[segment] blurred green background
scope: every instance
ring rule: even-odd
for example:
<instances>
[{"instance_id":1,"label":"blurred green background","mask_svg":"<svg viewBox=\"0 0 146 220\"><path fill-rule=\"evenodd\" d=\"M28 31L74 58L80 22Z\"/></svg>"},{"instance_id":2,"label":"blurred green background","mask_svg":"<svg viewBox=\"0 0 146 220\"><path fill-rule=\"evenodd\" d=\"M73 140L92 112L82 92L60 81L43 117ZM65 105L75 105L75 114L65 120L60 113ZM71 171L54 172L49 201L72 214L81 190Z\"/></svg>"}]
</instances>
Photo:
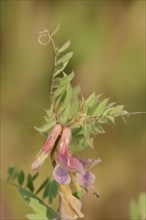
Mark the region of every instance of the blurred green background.
<instances>
[{"instance_id":1,"label":"blurred green background","mask_svg":"<svg viewBox=\"0 0 146 220\"><path fill-rule=\"evenodd\" d=\"M74 85L81 84L82 94L86 97L95 90L97 94L104 93L104 97L111 97L111 101L126 105L126 109L131 112L138 111L145 111L144 101L145 91L145 77L144 73L145 69L145 1L74 1L32 1L22 0L18 1L10 0L1 0L1 7L1 117L1 179L5 179L6 175L7 167L12 164L29 172L32 161L45 139L34 130L33 125L43 125L43 108L49 107L49 89L52 65L52 51L50 46L45 47L40 45L37 41L36 33L58 23L61 23L61 29L55 38L58 45L63 44L66 40L70 39L72 43L71 47L74 52L74 55L67 70L69 72L74 69L76 76L74 81ZM102 158L102 163L92 170L96 175L96 181L95 185L100 194L100 200L93 196L91 192L83 198L83 210L86 220L94 219L101 220L125 220L129 219L129 204L132 198L137 198L139 194L144 191L145 169L145 132L144 115L137 115L129 117L127 125L121 120L117 120L117 126L115 127L111 124L105 126L106 134L98 135L95 141L95 150L89 149L79 153L80 156L98 158ZM24 215L28 213L29 209L25 205L22 199L16 190L2 181L1 188L2 207L1 205L2 219L24 219ZM41 169L41 174L40 181L48 175L50 176L52 169L48 160Z\"/></svg>"}]
</instances>

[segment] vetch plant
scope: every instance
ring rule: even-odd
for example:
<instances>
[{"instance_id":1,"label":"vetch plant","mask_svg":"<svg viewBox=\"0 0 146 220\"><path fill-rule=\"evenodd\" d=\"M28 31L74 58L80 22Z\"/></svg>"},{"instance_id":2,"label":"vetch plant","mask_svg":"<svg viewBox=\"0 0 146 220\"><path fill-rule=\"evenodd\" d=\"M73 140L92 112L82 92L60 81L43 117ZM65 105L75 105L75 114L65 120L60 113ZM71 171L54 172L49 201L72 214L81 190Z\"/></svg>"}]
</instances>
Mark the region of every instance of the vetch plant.
<instances>
[{"instance_id":1,"label":"vetch plant","mask_svg":"<svg viewBox=\"0 0 146 220\"><path fill-rule=\"evenodd\" d=\"M38 33L38 42L43 45L51 44L54 52L54 63L50 89L50 93L51 103L50 108L46 110L46 114L45 118L46 122L42 127L34 127L39 133L46 136L46 141L39 151L30 168L37 171L34 175L30 174L26 175L24 171L20 170L19 171L14 167L9 167L8 172L8 182L16 186L28 206L32 208L33 213L26 215L27 219L34 220L32 219L38 220L65 219L70 220L84 217L82 210L82 206L81 197L87 194L88 188L92 188L95 195L99 197L98 193L93 185L95 181L95 175L90 171L92 167L101 162L100 158L91 159L79 158L76 156L76 152L85 149L87 146L93 148L93 140L96 135L100 133L105 133L103 128L104 124L112 121L115 125L115 119L118 117L122 117L129 116L129 113L124 109L124 105L115 105L115 103L109 103L109 99L101 99L100 95L93 93L85 100L82 96L79 99L80 87L72 87L71 82L75 76L74 71L67 75L65 69L69 61L73 55L73 52L66 52L70 45L70 41L68 41L61 47L57 47L53 37L58 32L58 27L53 33L46 29ZM42 165L46 166L50 161L53 167L53 172L50 178L48 176L36 190L35 181L39 175L38 170ZM51 205L55 199L59 199L59 207L55 211L51 206ZM45 198L48 198L48 202L46 202ZM50 159L46 158L50 155ZM42 199L40 195L42 192Z\"/></svg>"}]
</instances>

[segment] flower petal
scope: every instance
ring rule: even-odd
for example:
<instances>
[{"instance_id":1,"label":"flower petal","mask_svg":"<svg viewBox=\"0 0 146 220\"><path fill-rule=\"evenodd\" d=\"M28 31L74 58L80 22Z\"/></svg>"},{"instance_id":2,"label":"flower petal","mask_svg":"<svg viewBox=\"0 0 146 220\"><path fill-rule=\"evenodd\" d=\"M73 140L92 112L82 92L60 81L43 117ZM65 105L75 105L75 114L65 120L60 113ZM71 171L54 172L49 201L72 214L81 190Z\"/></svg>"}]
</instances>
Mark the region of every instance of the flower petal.
<instances>
[{"instance_id":1,"label":"flower petal","mask_svg":"<svg viewBox=\"0 0 146 220\"><path fill-rule=\"evenodd\" d=\"M45 153L48 153L50 150L54 145L57 139L61 132L62 128L60 124L56 124L56 125L48 137L48 138L42 149Z\"/></svg>"},{"instance_id":2,"label":"flower petal","mask_svg":"<svg viewBox=\"0 0 146 220\"><path fill-rule=\"evenodd\" d=\"M101 160L100 158L98 159L93 160L95 159L89 159L85 160L83 159L79 159L82 164L84 167L84 168L89 169L87 168L91 168L102 161Z\"/></svg>"},{"instance_id":3,"label":"flower petal","mask_svg":"<svg viewBox=\"0 0 146 220\"><path fill-rule=\"evenodd\" d=\"M65 166L66 168L68 159L69 153L69 144L71 136L71 129L67 127L65 129L64 127L62 134L59 146L58 158L60 163L64 166Z\"/></svg>"},{"instance_id":4,"label":"flower petal","mask_svg":"<svg viewBox=\"0 0 146 220\"><path fill-rule=\"evenodd\" d=\"M95 180L95 177L93 173L92 175L92 173L88 171L83 174L79 173L76 173L76 181L77 181L79 185L88 187L89 186L93 184Z\"/></svg>"},{"instance_id":5,"label":"flower petal","mask_svg":"<svg viewBox=\"0 0 146 220\"><path fill-rule=\"evenodd\" d=\"M67 167L67 163L68 159L66 155L64 155L60 154L59 156L58 154L58 158L60 163L63 167Z\"/></svg>"},{"instance_id":6,"label":"flower petal","mask_svg":"<svg viewBox=\"0 0 146 220\"><path fill-rule=\"evenodd\" d=\"M85 171L83 166L79 159L75 158L77 157L70 156L70 158L68 160L68 167L71 172L79 171L80 173L84 173Z\"/></svg>"},{"instance_id":7,"label":"flower petal","mask_svg":"<svg viewBox=\"0 0 146 220\"><path fill-rule=\"evenodd\" d=\"M35 161L32 163L31 168L33 170L38 169L44 162L48 155L49 154L47 154L41 150L40 150L37 156Z\"/></svg>"},{"instance_id":8,"label":"flower petal","mask_svg":"<svg viewBox=\"0 0 146 220\"><path fill-rule=\"evenodd\" d=\"M69 147L69 145L71 137L71 129L69 127L65 127L63 130L61 138L60 145L64 144L65 145L68 147Z\"/></svg>"},{"instance_id":9,"label":"flower petal","mask_svg":"<svg viewBox=\"0 0 146 220\"><path fill-rule=\"evenodd\" d=\"M60 184L64 184L65 185L69 184L71 180L69 175L67 171L64 169L58 164L54 169L53 171L53 175L56 181Z\"/></svg>"}]
</instances>

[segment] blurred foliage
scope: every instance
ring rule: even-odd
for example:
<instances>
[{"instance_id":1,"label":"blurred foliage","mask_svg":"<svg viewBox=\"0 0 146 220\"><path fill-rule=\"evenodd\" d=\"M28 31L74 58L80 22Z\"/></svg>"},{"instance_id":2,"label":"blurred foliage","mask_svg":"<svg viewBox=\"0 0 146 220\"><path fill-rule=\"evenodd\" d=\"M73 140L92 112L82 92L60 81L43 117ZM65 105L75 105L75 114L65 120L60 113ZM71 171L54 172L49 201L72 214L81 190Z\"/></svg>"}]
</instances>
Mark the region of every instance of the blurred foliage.
<instances>
[{"instance_id":1,"label":"blurred foliage","mask_svg":"<svg viewBox=\"0 0 146 220\"><path fill-rule=\"evenodd\" d=\"M141 193L139 196L138 201L132 200L130 204L130 214L131 220L137 220L137 219L141 220L145 220L146 218L146 195L145 193Z\"/></svg>"},{"instance_id":2,"label":"blurred foliage","mask_svg":"<svg viewBox=\"0 0 146 220\"><path fill-rule=\"evenodd\" d=\"M105 97L112 97L110 101L115 101L118 103L123 103L128 111L145 111L145 74L145 1L139 1L32 1L1 0L1 7L1 119L1 152L2 156L1 161L1 178L5 179L6 170L9 164L13 164L24 169L29 172L31 163L36 151L41 145L44 139L37 134L33 128L34 125L43 123L40 116L43 115L42 107L47 108L49 105L48 88L50 84L50 79L52 60L52 54L50 48L39 45L35 34L39 31L59 22L62 28L56 39L59 45L64 44L64 36L69 36L72 43L71 47L74 52L74 56L68 68L68 73L75 67L76 76L74 81L74 85L81 84L81 90L84 96L88 97L90 93L94 91L98 94L104 93ZM85 150L85 156L98 157L102 158L102 163L99 168L94 168L97 177L96 186L101 195L99 201L90 195L84 205L84 211L86 218L126 220L129 216L128 206L131 198L136 196L145 189L144 181L145 177L145 132L144 115L131 116L126 125L120 120L116 128L112 125L106 128L107 134L103 136L102 134L98 135L94 152ZM22 215L28 212L19 195L14 192L14 190L2 183L2 219L20 219ZM48 161L48 167L43 167L41 171L44 174L39 176L38 185L43 181L43 175L53 172L52 171Z\"/></svg>"}]
</instances>

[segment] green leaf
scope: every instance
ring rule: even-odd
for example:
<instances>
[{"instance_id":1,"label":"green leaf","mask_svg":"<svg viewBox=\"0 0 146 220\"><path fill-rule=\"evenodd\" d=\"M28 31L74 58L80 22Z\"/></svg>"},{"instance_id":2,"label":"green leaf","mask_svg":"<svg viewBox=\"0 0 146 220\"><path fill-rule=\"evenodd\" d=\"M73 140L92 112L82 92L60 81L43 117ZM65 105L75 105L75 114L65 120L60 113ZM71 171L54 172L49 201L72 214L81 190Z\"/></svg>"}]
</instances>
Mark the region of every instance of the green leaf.
<instances>
[{"instance_id":1,"label":"green leaf","mask_svg":"<svg viewBox=\"0 0 146 220\"><path fill-rule=\"evenodd\" d=\"M63 103L66 97L66 91L64 91L61 95L55 98L55 105L58 109L59 106L60 108Z\"/></svg>"},{"instance_id":2,"label":"green leaf","mask_svg":"<svg viewBox=\"0 0 146 220\"><path fill-rule=\"evenodd\" d=\"M66 75L62 78L60 82L60 86L66 85L71 82L75 75L73 71L72 73L71 73L68 75Z\"/></svg>"},{"instance_id":3,"label":"green leaf","mask_svg":"<svg viewBox=\"0 0 146 220\"><path fill-rule=\"evenodd\" d=\"M47 217L48 220L57 219L59 218L58 214L52 209L43 203L43 201L36 196L31 192L27 191L26 189L20 188L19 187L19 191L20 193L24 199L27 205L32 208L35 213L39 215ZM30 220L31 218L30 214L28 217L30 217ZM41 219L39 220L44 220L42 219Z\"/></svg>"},{"instance_id":4,"label":"green leaf","mask_svg":"<svg viewBox=\"0 0 146 220\"><path fill-rule=\"evenodd\" d=\"M73 99L70 105L70 109L68 117L69 119L73 119L73 117L76 117L78 112L79 107L79 103L78 99L75 99L74 101Z\"/></svg>"},{"instance_id":5,"label":"green leaf","mask_svg":"<svg viewBox=\"0 0 146 220\"><path fill-rule=\"evenodd\" d=\"M105 99L98 104L96 109L93 115L93 116L97 116L98 117L102 115L102 114L105 110L105 108L107 104L109 99Z\"/></svg>"},{"instance_id":6,"label":"green leaf","mask_svg":"<svg viewBox=\"0 0 146 220\"><path fill-rule=\"evenodd\" d=\"M93 138L88 138L85 140L87 144L90 148L94 148L93 143Z\"/></svg>"},{"instance_id":7,"label":"green leaf","mask_svg":"<svg viewBox=\"0 0 146 220\"><path fill-rule=\"evenodd\" d=\"M106 118L110 120L110 122L111 120L114 125L115 123L115 118L111 115L107 115Z\"/></svg>"},{"instance_id":8,"label":"green leaf","mask_svg":"<svg viewBox=\"0 0 146 220\"><path fill-rule=\"evenodd\" d=\"M124 105L119 105L114 107L113 107L109 110L109 114L112 115L117 114L115 113L121 112L122 109L123 111Z\"/></svg>"},{"instance_id":9,"label":"green leaf","mask_svg":"<svg viewBox=\"0 0 146 220\"><path fill-rule=\"evenodd\" d=\"M44 109L48 117L52 117L53 113L53 105L50 105L52 106L48 109Z\"/></svg>"},{"instance_id":10,"label":"green leaf","mask_svg":"<svg viewBox=\"0 0 146 220\"><path fill-rule=\"evenodd\" d=\"M64 85L58 88L54 91L54 96L57 97L61 95L62 93L63 95L63 93L66 89L66 85Z\"/></svg>"},{"instance_id":11,"label":"green leaf","mask_svg":"<svg viewBox=\"0 0 146 220\"><path fill-rule=\"evenodd\" d=\"M46 207L41 204L39 200L35 198L31 198L30 201L31 202L30 205L34 212L42 215L44 214L45 216L46 208Z\"/></svg>"},{"instance_id":12,"label":"green leaf","mask_svg":"<svg viewBox=\"0 0 146 220\"><path fill-rule=\"evenodd\" d=\"M43 133L49 131L56 123L56 122L53 117L50 121L48 119L49 122L41 127L37 128L39 127L34 126L34 129L40 132L41 133Z\"/></svg>"},{"instance_id":13,"label":"green leaf","mask_svg":"<svg viewBox=\"0 0 146 220\"><path fill-rule=\"evenodd\" d=\"M14 166L10 166L8 169L7 174L8 172L8 176L7 179L10 180L13 176L15 172L15 167Z\"/></svg>"},{"instance_id":14,"label":"green leaf","mask_svg":"<svg viewBox=\"0 0 146 220\"><path fill-rule=\"evenodd\" d=\"M29 190L33 192L34 191L33 178L30 173L29 175L28 173L27 182L27 188L31 189Z\"/></svg>"},{"instance_id":15,"label":"green leaf","mask_svg":"<svg viewBox=\"0 0 146 220\"><path fill-rule=\"evenodd\" d=\"M86 123L83 125L83 129L84 137L87 138L89 137L90 131L89 132L90 127L88 123Z\"/></svg>"},{"instance_id":16,"label":"green leaf","mask_svg":"<svg viewBox=\"0 0 146 220\"><path fill-rule=\"evenodd\" d=\"M27 219L30 220L48 220L48 217L44 215L38 214L30 214L26 215Z\"/></svg>"},{"instance_id":17,"label":"green leaf","mask_svg":"<svg viewBox=\"0 0 146 220\"><path fill-rule=\"evenodd\" d=\"M45 188L43 195L44 200L47 196L48 198L50 186L50 182L46 184L48 185L45 186Z\"/></svg>"},{"instance_id":18,"label":"green leaf","mask_svg":"<svg viewBox=\"0 0 146 220\"><path fill-rule=\"evenodd\" d=\"M25 175L23 171L20 171L18 175L18 183L21 185L24 183Z\"/></svg>"},{"instance_id":19,"label":"green leaf","mask_svg":"<svg viewBox=\"0 0 146 220\"><path fill-rule=\"evenodd\" d=\"M60 87L60 83L63 78L64 77L56 77L53 81L53 87L54 89Z\"/></svg>"},{"instance_id":20,"label":"green leaf","mask_svg":"<svg viewBox=\"0 0 146 220\"><path fill-rule=\"evenodd\" d=\"M120 116L127 115L129 113L127 111L123 110L120 111L114 114L114 117L119 117Z\"/></svg>"},{"instance_id":21,"label":"green leaf","mask_svg":"<svg viewBox=\"0 0 146 220\"><path fill-rule=\"evenodd\" d=\"M95 98L95 92L91 94L85 102L85 103L88 108L89 103Z\"/></svg>"},{"instance_id":22,"label":"green leaf","mask_svg":"<svg viewBox=\"0 0 146 220\"><path fill-rule=\"evenodd\" d=\"M40 172L36 172L32 178L33 178L33 181L38 177L39 173Z\"/></svg>"},{"instance_id":23,"label":"green leaf","mask_svg":"<svg viewBox=\"0 0 146 220\"><path fill-rule=\"evenodd\" d=\"M58 188L59 187L58 183L54 180L50 182L47 184L47 185L43 194L43 198L44 198L48 197L49 201L49 203L52 203L54 198L57 196Z\"/></svg>"},{"instance_id":24,"label":"green leaf","mask_svg":"<svg viewBox=\"0 0 146 220\"><path fill-rule=\"evenodd\" d=\"M47 178L40 186L37 190L35 194L37 194L44 188L45 188L49 181L49 178Z\"/></svg>"},{"instance_id":25,"label":"green leaf","mask_svg":"<svg viewBox=\"0 0 146 220\"><path fill-rule=\"evenodd\" d=\"M64 109L61 113L60 116L60 120L63 125L66 125L69 120L70 107L68 102L68 106L65 108Z\"/></svg>"},{"instance_id":26,"label":"green leaf","mask_svg":"<svg viewBox=\"0 0 146 220\"><path fill-rule=\"evenodd\" d=\"M71 43L69 39L62 47L58 49L58 52L61 53L65 51L70 45Z\"/></svg>"},{"instance_id":27,"label":"green leaf","mask_svg":"<svg viewBox=\"0 0 146 220\"><path fill-rule=\"evenodd\" d=\"M56 28L55 29L51 34L51 36L53 36L58 32L60 28L60 24L57 24Z\"/></svg>"},{"instance_id":28,"label":"green leaf","mask_svg":"<svg viewBox=\"0 0 146 220\"><path fill-rule=\"evenodd\" d=\"M98 123L100 124L104 124L108 122L107 118L103 117L99 117L101 118L98 118Z\"/></svg>"},{"instance_id":29,"label":"green leaf","mask_svg":"<svg viewBox=\"0 0 146 220\"><path fill-rule=\"evenodd\" d=\"M64 70L72 56L73 56L73 52L70 52L60 58L58 59L56 67L56 71L54 75L55 76L56 76Z\"/></svg>"},{"instance_id":30,"label":"green leaf","mask_svg":"<svg viewBox=\"0 0 146 220\"><path fill-rule=\"evenodd\" d=\"M66 90L65 93L64 99L62 105L60 102L60 106L57 107L59 107L59 111L58 111L60 115L62 113L64 109L68 106L72 97L72 87L69 85L68 85Z\"/></svg>"},{"instance_id":31,"label":"green leaf","mask_svg":"<svg viewBox=\"0 0 146 220\"><path fill-rule=\"evenodd\" d=\"M105 133L105 132L101 125L97 122L95 122L94 125L95 125L95 129L98 135L99 132L100 133Z\"/></svg>"},{"instance_id":32,"label":"green leaf","mask_svg":"<svg viewBox=\"0 0 146 220\"><path fill-rule=\"evenodd\" d=\"M49 203L52 203L54 198L57 196L59 185L54 179L51 183L50 181L49 193L48 198L49 196Z\"/></svg>"},{"instance_id":33,"label":"green leaf","mask_svg":"<svg viewBox=\"0 0 146 220\"><path fill-rule=\"evenodd\" d=\"M93 114L95 111L97 107L97 98L95 97L90 103L88 107L87 114L87 115L91 115L93 116L96 114Z\"/></svg>"},{"instance_id":34,"label":"green leaf","mask_svg":"<svg viewBox=\"0 0 146 220\"><path fill-rule=\"evenodd\" d=\"M70 52L64 55L60 58L58 59L57 64L57 65L63 63L68 62L71 58L73 56L73 52Z\"/></svg>"},{"instance_id":35,"label":"green leaf","mask_svg":"<svg viewBox=\"0 0 146 220\"><path fill-rule=\"evenodd\" d=\"M79 126L81 127L72 127L72 141L70 145L71 149L73 152L77 152L82 150L88 146L89 146L89 143L87 143L83 133L83 126Z\"/></svg>"},{"instance_id":36,"label":"green leaf","mask_svg":"<svg viewBox=\"0 0 146 220\"><path fill-rule=\"evenodd\" d=\"M83 138L82 138L78 140L74 140L76 139L72 140L72 142L70 146L72 151L74 152L78 152L84 149L90 145L86 142L86 141L84 137L83 135Z\"/></svg>"}]
</instances>

